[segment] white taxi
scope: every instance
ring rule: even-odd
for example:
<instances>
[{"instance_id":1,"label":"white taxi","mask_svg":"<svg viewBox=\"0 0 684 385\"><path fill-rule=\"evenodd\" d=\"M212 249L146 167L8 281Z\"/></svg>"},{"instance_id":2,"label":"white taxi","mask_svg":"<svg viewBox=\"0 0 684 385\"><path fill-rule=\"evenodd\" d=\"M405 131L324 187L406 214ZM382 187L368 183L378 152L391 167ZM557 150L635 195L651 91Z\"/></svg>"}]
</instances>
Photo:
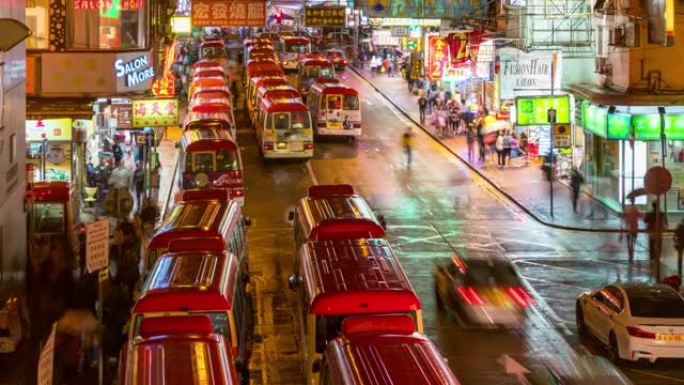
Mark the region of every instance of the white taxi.
<instances>
[{"instance_id":1,"label":"white taxi","mask_svg":"<svg viewBox=\"0 0 684 385\"><path fill-rule=\"evenodd\" d=\"M593 291L581 293L576 303L576 320L578 332L582 334L591 334L607 346L609 357L614 361L626 360L635 361L643 359L652 363L661 358L684 358L684 298L670 286L662 284L651 285L645 284L613 284Z\"/></svg>"}]
</instances>

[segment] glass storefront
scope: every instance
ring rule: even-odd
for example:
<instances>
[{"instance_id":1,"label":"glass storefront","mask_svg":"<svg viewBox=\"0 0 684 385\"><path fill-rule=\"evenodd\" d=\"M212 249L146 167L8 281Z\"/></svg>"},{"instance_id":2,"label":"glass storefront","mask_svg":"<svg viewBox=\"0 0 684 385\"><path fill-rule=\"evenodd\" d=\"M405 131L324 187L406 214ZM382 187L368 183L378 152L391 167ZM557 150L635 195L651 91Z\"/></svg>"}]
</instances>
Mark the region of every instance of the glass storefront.
<instances>
[{"instance_id":1,"label":"glass storefront","mask_svg":"<svg viewBox=\"0 0 684 385\"><path fill-rule=\"evenodd\" d=\"M66 48L71 50L108 49L130 49L145 48L147 43L148 1L138 0L101 0L97 1L75 0L66 0ZM27 39L27 49L47 49L49 44L50 10L50 0L28 0L26 9L27 25L33 30L33 35Z\"/></svg>"}]
</instances>

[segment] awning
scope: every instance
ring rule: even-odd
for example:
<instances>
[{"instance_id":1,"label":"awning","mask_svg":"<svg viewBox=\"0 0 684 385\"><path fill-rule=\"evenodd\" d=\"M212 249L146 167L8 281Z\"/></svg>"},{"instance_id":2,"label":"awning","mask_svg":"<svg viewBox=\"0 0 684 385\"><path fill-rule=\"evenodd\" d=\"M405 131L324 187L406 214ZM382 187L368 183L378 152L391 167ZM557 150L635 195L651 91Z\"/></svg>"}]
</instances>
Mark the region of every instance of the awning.
<instances>
[{"instance_id":1,"label":"awning","mask_svg":"<svg viewBox=\"0 0 684 385\"><path fill-rule=\"evenodd\" d=\"M590 101L594 104L611 106L684 106L684 94L666 93L628 92L624 93L606 88L599 87L589 84L575 84L568 87L564 87L564 90L574 95L580 99L585 99Z\"/></svg>"},{"instance_id":2,"label":"awning","mask_svg":"<svg viewBox=\"0 0 684 385\"><path fill-rule=\"evenodd\" d=\"M27 119L38 119L52 117L90 118L94 115L93 106L95 98L48 98L32 97L28 96L26 103Z\"/></svg>"}]
</instances>

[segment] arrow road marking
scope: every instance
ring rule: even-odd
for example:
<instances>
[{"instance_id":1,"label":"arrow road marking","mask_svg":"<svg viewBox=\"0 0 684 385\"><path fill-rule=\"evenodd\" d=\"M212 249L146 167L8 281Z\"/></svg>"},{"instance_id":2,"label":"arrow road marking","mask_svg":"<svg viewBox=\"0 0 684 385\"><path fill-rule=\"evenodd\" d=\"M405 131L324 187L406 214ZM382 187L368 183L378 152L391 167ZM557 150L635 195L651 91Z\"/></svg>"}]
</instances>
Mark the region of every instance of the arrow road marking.
<instances>
[{"instance_id":1,"label":"arrow road marking","mask_svg":"<svg viewBox=\"0 0 684 385\"><path fill-rule=\"evenodd\" d=\"M503 355L501 359L506 374L515 376L517 379L519 384L524 385L532 385L530 381L525 376L531 372L521 364L508 355Z\"/></svg>"}]
</instances>

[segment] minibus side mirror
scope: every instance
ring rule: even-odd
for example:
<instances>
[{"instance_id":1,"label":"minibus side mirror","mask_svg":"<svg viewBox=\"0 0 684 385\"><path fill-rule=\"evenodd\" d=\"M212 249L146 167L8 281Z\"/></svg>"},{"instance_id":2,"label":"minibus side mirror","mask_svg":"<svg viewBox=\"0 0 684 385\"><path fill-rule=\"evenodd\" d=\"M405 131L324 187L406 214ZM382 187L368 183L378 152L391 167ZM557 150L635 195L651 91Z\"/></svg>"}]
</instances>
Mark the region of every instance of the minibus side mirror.
<instances>
[{"instance_id":1,"label":"minibus side mirror","mask_svg":"<svg viewBox=\"0 0 684 385\"><path fill-rule=\"evenodd\" d=\"M295 291L298 289L302 281L302 279L298 274L294 273L289 277L288 282L288 286L290 290Z\"/></svg>"},{"instance_id":2,"label":"minibus side mirror","mask_svg":"<svg viewBox=\"0 0 684 385\"><path fill-rule=\"evenodd\" d=\"M244 217L243 222L245 227L251 227L252 225L252 221L250 217Z\"/></svg>"},{"instance_id":3,"label":"minibus side mirror","mask_svg":"<svg viewBox=\"0 0 684 385\"><path fill-rule=\"evenodd\" d=\"M174 145L176 149L180 148L180 141L176 141Z\"/></svg>"},{"instance_id":4,"label":"minibus side mirror","mask_svg":"<svg viewBox=\"0 0 684 385\"><path fill-rule=\"evenodd\" d=\"M314 359L312 363L312 371L313 373L317 373L320 372L321 368L321 360L319 359Z\"/></svg>"},{"instance_id":5,"label":"minibus side mirror","mask_svg":"<svg viewBox=\"0 0 684 385\"><path fill-rule=\"evenodd\" d=\"M294 222L295 215L295 211L294 210L290 210L288 213L288 220L290 223Z\"/></svg>"}]
</instances>

